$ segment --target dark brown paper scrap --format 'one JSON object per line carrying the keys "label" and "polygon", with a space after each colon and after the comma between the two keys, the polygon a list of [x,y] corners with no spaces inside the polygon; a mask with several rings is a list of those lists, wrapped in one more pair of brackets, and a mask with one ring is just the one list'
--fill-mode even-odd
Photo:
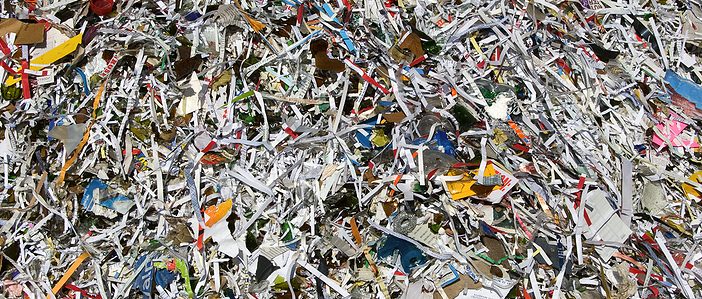
{"label": "dark brown paper scrap", "polygon": [[[443,289],[446,294],[448,298],[455,298],[459,296],[461,292],[465,289],[478,289],[482,288],[482,282],[475,282],[467,275],[459,274],[459,280],[443,288]],[[433,295],[433,299],[438,299],[442,298],[438,292]]]}
{"label": "dark brown paper scrap", "polygon": [[20,21],[16,19],[5,19],[1,21],[0,22],[0,36],[4,36],[8,33],[17,33],[20,29],[23,23],[23,22]]}
{"label": "dark brown paper scrap", "polygon": [[16,33],[17,35],[14,42],[15,45],[43,43],[45,38],[44,25],[42,24],[35,24],[25,23],[17,19],[5,19],[0,22],[0,36],[3,36],[9,33]]}
{"label": "dark brown paper scrap", "polygon": [[383,118],[389,122],[394,123],[399,123],[407,116],[402,112],[395,112],[393,113],[387,113],[383,114]]}
{"label": "dark brown paper scrap", "polygon": [[315,60],[315,65],[318,69],[322,70],[326,70],[336,72],[343,72],[345,69],[345,64],[340,60],[332,59],[327,56],[327,52],[328,44],[326,40],[322,39],[318,39],[311,42],[310,46],[310,50]]}
{"label": "dark brown paper scrap", "polygon": [[39,44],[44,42],[45,38],[44,24],[33,24],[23,23],[17,33],[14,43],[16,45]]}
{"label": "dark brown paper scrap", "polygon": [[404,49],[399,46],[399,45],[396,44],[391,47],[389,51],[389,55],[396,61],[403,61],[410,62],[414,60],[414,56],[412,52],[408,49]]}
{"label": "dark brown paper scrap", "polygon": [[422,57],[425,53],[422,47],[421,40],[419,36],[416,33],[412,32],[405,38],[399,46],[402,49],[408,49],[414,54],[414,58]]}
{"label": "dark brown paper scrap", "polygon": [[199,67],[203,61],[199,54],[195,56],[180,60],[174,63],[174,70],[176,74],[176,80],[180,80],[184,78],[189,75]]}

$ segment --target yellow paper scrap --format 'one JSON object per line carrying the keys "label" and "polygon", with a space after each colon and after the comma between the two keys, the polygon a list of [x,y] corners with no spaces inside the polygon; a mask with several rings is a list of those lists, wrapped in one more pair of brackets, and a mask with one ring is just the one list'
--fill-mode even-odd
{"label": "yellow paper scrap", "polygon": [[229,199],[217,205],[210,206],[206,209],[205,214],[210,217],[205,224],[207,227],[211,227],[222,219],[228,214],[232,207],[233,203],[231,199]]}
{"label": "yellow paper scrap", "polygon": [[[54,48],[39,56],[35,58],[30,60],[30,70],[38,71],[60,59],[75,51],[77,47],[81,44],[82,38],[82,34],[78,34],[70,39]],[[13,85],[22,80],[18,75],[16,78],[12,77],[8,77],[5,83],[7,86]],[[18,72],[22,71],[20,69]]]}
{"label": "yellow paper scrap", "polygon": [[[473,179],[473,176],[478,174],[478,170],[474,170],[469,174],[463,174],[463,178],[457,181],[445,182],[452,199],[457,200],[478,195],[484,196],[493,191],[499,190],[501,186],[498,185],[494,186],[486,186],[477,184],[477,181]],[[484,176],[492,176],[498,174],[492,164],[488,164],[485,169]],[[449,170],[448,175],[454,176],[461,173],[457,170]]]}
{"label": "yellow paper scrap", "polygon": [[[688,198],[695,201],[695,202],[699,202],[702,197],[702,193],[696,189],[695,188],[695,187],[689,184],[685,183],[683,183],[682,188]],[[697,171],[690,176],[689,179],[694,182],[702,183],[702,171]]]}

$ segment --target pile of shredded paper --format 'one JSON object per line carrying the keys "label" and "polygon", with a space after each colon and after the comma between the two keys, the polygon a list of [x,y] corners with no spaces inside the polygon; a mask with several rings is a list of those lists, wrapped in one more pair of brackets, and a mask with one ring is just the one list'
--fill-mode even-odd
{"label": "pile of shredded paper", "polygon": [[123,298],[376,298],[392,299],[702,298],[702,153],[700,137],[702,130],[702,4],[700,0],[495,0],[149,0],[6,0],[0,3],[0,162],[0,298],[118,299]]}

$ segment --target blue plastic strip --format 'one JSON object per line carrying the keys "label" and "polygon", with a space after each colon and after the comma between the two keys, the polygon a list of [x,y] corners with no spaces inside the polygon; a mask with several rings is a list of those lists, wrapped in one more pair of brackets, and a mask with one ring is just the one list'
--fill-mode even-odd
{"label": "blue plastic strip", "polygon": [[83,82],[83,88],[85,95],[89,95],[91,93],[90,91],[88,82],[85,74],[82,70],[82,69],[76,67],[74,69],[80,76]]}
{"label": "blue plastic strip", "polygon": [[342,39],[350,52],[354,53],[356,52],[356,48],[345,30],[341,30],[339,33]]}
{"label": "blue plastic strip", "polygon": [[701,86],[690,80],[684,78],[669,69],[666,73],[664,78],[676,92],[693,103],[699,108],[702,108],[702,86]]}

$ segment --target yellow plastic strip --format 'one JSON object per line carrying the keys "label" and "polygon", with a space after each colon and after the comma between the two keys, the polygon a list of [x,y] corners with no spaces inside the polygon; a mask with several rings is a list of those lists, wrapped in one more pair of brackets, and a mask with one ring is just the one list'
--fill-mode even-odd
{"label": "yellow plastic strip", "polygon": [[246,19],[255,31],[257,32],[265,28],[266,26],[261,22],[257,20],[252,18],[246,14],[242,12],[242,13]]}
{"label": "yellow plastic strip", "polygon": [[205,224],[208,227],[210,227],[218,222],[226,216],[232,208],[233,204],[232,200],[229,199],[217,205],[214,205],[207,208],[205,212],[209,217]]}
{"label": "yellow plastic strip", "polygon": [[[68,280],[78,268],[89,256],[88,252],[83,252],[73,263],[69,268],[64,274],[57,284],[53,287],[52,292],[54,295],[57,294]],[[47,299],[51,298],[51,296],[47,294]]]}
{"label": "yellow plastic strip", "polygon": [[97,108],[99,107],[100,100],[103,94],[106,84],[107,80],[105,80],[99,89],[97,93],[93,102],[93,110],[91,115],[92,119],[89,124],[80,142],[77,147],[73,152],[70,158],[66,162],[66,164],[62,167],[58,180],[57,178],[56,186],[62,186],[67,171],[76,161],[80,153],[87,142],[90,136],[90,131],[95,121]]}
{"label": "yellow plastic strip", "polygon": [[[385,298],[391,298],[388,289],[381,276],[381,274],[378,270],[373,258],[370,254],[370,247],[366,246],[363,246],[363,252],[366,259],[369,263],[370,267],[373,272],[375,276],[375,280],[379,287]],[[356,222],[355,217],[352,217],[350,222],[353,236],[356,242],[360,246],[362,246],[362,239]]]}
{"label": "yellow plastic strip", "polygon": [[350,221],[351,228],[352,230],[352,234],[354,238],[356,243],[360,246],[362,243],[362,239],[356,222],[355,217],[352,217]]}

